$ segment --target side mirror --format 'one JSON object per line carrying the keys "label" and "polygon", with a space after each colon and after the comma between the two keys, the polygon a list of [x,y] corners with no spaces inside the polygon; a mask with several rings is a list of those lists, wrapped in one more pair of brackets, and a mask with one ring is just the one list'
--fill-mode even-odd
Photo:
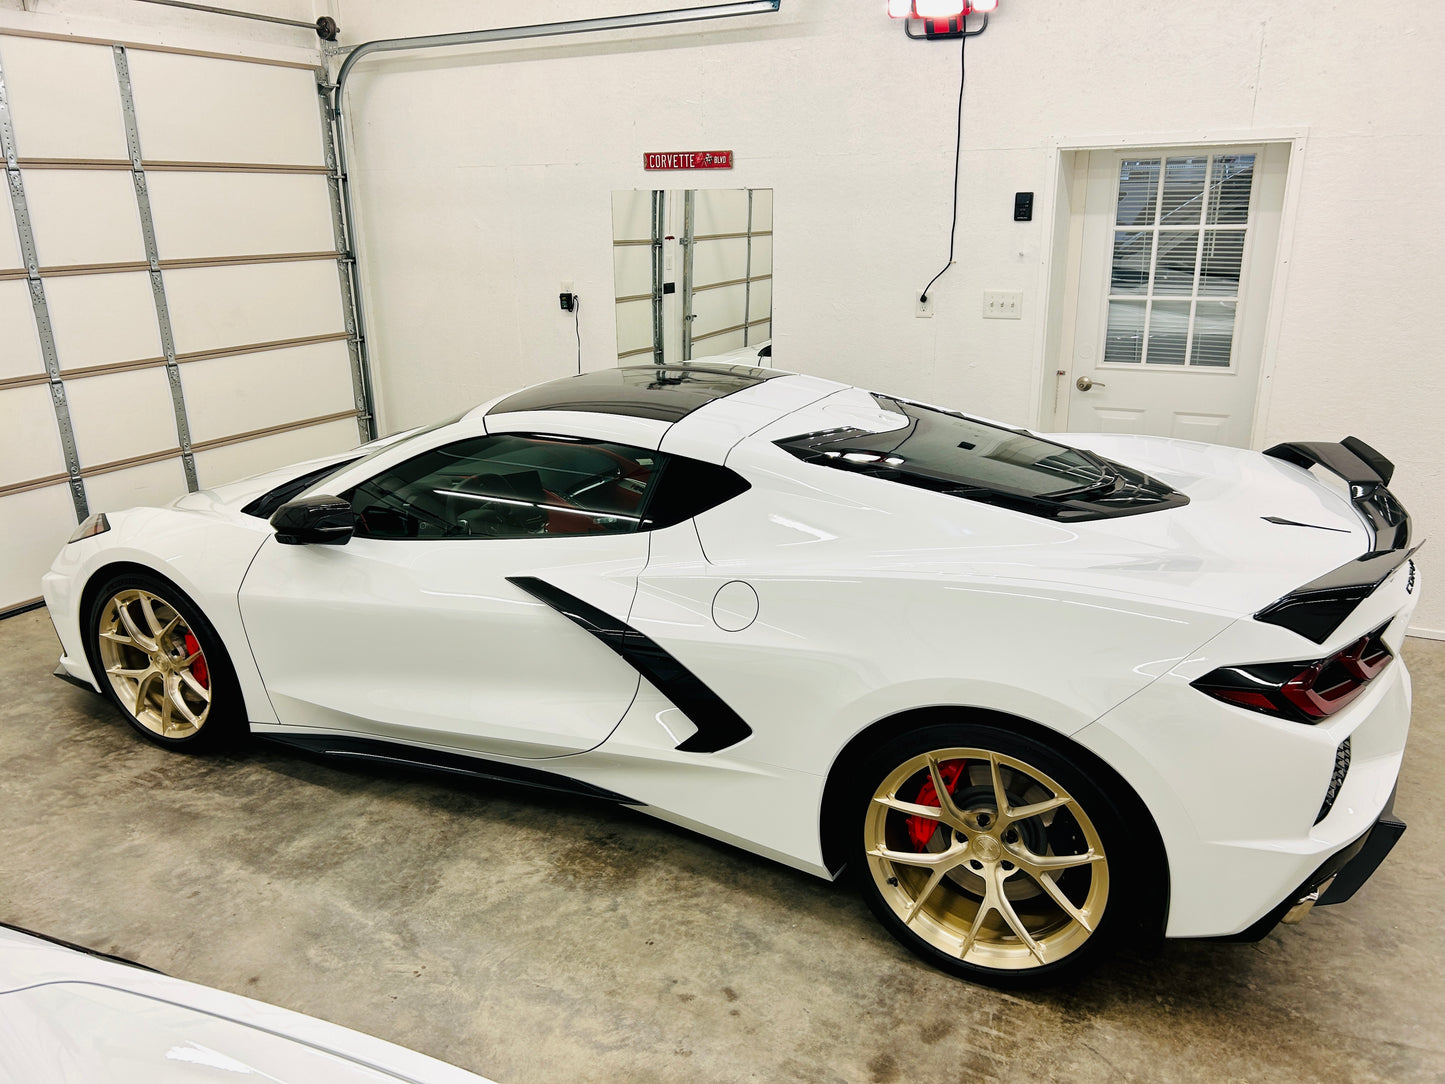
{"label": "side mirror", "polygon": [[328,545],[344,545],[351,539],[354,529],[354,518],[350,504],[345,499],[327,495],[316,495],[291,501],[281,506],[271,517],[270,522],[275,529],[278,542],[289,545],[319,544]]}

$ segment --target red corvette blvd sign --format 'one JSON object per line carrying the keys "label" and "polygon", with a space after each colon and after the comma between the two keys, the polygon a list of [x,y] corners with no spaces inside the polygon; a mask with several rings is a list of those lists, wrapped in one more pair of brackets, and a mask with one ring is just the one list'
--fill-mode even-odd
{"label": "red corvette blvd sign", "polygon": [[648,171],[669,170],[731,169],[733,165],[733,150],[718,151],[668,152],[652,152],[644,154],[644,169]]}

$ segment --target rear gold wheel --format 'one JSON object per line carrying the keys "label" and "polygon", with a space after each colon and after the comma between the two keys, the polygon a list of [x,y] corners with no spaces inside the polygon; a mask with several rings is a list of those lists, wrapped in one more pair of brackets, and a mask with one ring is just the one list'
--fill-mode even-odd
{"label": "rear gold wheel", "polygon": [[1055,980],[1086,965],[1111,933],[1118,889],[1114,850],[1121,835],[1118,813],[1100,789],[1046,746],[1020,735],[979,727],[933,727],[893,742],[880,751],[858,824],[865,896],[886,926],[914,951],[949,971],[996,985],[1015,986]]}

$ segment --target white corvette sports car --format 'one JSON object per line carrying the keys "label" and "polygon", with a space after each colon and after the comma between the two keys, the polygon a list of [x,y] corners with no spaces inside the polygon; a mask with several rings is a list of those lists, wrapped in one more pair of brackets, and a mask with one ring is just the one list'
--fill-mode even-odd
{"label": "white corvette sports car", "polygon": [[167,747],[196,747],[244,730],[316,751],[498,777],[614,800],[828,878],[851,866],[882,923],[924,958],[965,977],[1007,985],[1050,980],[1081,967],[1123,936],[1260,938],[1281,919],[1350,897],[1404,831],[1391,809],[1410,716],[1410,682],[1399,652],[1418,591],[1408,517],[1388,491],[1391,463],[1362,442],[1282,445],[1261,453],[1156,438],[1074,434],[1064,441],[813,377],[760,368],[696,365],[612,369],[542,384],[480,406],[449,422],[154,507],[90,517],[44,577],[44,594],[65,650],[57,673],[107,694],[143,736]]}

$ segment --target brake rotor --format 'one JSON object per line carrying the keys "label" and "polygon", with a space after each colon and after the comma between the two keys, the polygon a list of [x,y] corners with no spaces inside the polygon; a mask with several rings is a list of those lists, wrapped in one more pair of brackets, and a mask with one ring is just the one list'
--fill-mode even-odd
{"label": "brake rotor", "polygon": [[[998,812],[992,785],[970,785],[957,789],[964,777],[965,760],[953,760],[939,764],[939,775],[959,810]],[[948,848],[952,838],[952,830],[934,820],[919,815],[906,818],[908,837],[918,852],[937,852]],[[1037,854],[1048,854],[1050,847],[1050,832],[1040,816],[1012,825],[1027,848]],[[975,897],[983,898],[983,880],[963,866],[948,873],[948,880]],[[1037,885],[1026,878],[1011,878],[1004,889],[1009,900],[1026,899],[1041,893]],[[931,774],[924,780],[914,801],[919,805],[936,806],[940,805]],[[1028,804],[1024,797],[1006,790],[1006,799],[1012,808]]]}

